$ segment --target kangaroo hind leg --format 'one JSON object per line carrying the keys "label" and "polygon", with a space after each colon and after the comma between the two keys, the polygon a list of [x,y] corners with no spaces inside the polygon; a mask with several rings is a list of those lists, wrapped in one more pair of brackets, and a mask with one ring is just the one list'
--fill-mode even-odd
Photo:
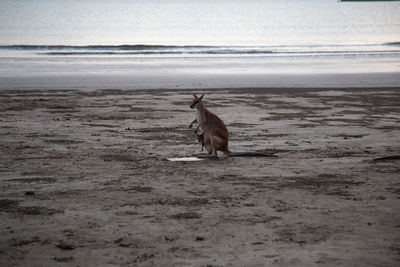
{"label": "kangaroo hind leg", "polygon": [[217,152],[219,146],[222,141],[222,139],[220,137],[216,136],[210,135],[210,139],[212,148],[212,155],[213,153],[214,157],[218,157]]}
{"label": "kangaroo hind leg", "polygon": [[[207,140],[208,142],[205,143],[205,146],[208,153],[208,155],[203,155],[200,157],[205,158],[216,158],[218,157],[217,152],[217,144],[215,138],[215,136],[208,135],[204,135],[210,140]],[[206,142],[206,138],[205,140]]]}

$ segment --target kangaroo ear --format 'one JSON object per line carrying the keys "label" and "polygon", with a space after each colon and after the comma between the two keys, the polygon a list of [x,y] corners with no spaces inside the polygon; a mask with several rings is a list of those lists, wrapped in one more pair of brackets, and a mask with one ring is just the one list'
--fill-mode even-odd
{"label": "kangaroo ear", "polygon": [[197,99],[198,98],[196,94],[192,94],[195,99]]}
{"label": "kangaroo ear", "polygon": [[202,100],[205,94],[201,94],[203,95],[200,97],[200,100]]}

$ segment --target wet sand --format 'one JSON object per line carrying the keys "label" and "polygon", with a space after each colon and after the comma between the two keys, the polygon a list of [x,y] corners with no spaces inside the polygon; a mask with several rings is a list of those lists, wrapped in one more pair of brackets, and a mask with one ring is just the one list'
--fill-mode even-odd
{"label": "wet sand", "polygon": [[[373,160],[378,158],[400,155],[400,88],[336,89],[302,89],[149,90],[134,91],[110,90],[83,92],[67,90],[41,91],[1,91],[0,99],[0,266],[264,266],[270,264],[281,266],[394,266],[400,265],[400,162],[398,158]],[[191,92],[207,92],[205,105],[224,120],[230,132],[230,150],[235,151],[260,151],[277,154],[278,158],[221,158],[190,162],[170,162],[166,158],[191,156],[200,152],[201,147],[188,125],[194,118],[194,111],[189,108]]]}
{"label": "wet sand", "polygon": [[[95,91],[99,89],[104,90],[111,88],[129,90],[160,89],[194,89],[233,88],[237,89],[244,88],[261,88],[266,87],[279,89],[284,87],[293,88],[340,88],[344,89],[351,88],[358,88],[397,87],[400,83],[400,71],[354,73],[350,72],[340,73],[315,73],[311,71],[309,74],[281,73],[257,72],[253,73],[243,72],[243,68],[250,68],[252,64],[247,65],[236,72],[219,73],[219,66],[216,62],[206,67],[197,69],[195,65],[184,66],[182,71],[177,71],[175,66],[158,69],[147,69],[143,71],[142,67],[130,69],[131,73],[123,75],[110,74],[108,69],[99,75],[89,74],[83,70],[81,75],[65,75],[19,76],[0,76],[0,90],[25,90],[40,89],[44,90],[63,89],[72,89],[82,91]],[[273,63],[262,67],[281,72],[280,66],[276,67]],[[299,64],[297,68],[303,68],[308,65]],[[40,69],[44,66],[38,65],[35,69]],[[236,67],[235,63],[231,63],[229,66]]]}

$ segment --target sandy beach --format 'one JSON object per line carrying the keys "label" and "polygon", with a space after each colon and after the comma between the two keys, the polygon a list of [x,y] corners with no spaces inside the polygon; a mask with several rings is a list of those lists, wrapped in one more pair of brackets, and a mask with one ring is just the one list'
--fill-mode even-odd
{"label": "sandy beach", "polygon": [[[400,155],[400,88],[328,89],[286,88],[259,89],[160,90],[102,90],[85,92],[72,90],[0,91],[0,266],[264,266],[272,264],[279,266],[398,266],[400,261],[400,166],[398,158],[384,158]],[[206,93],[205,105],[224,120],[230,132],[230,150],[235,151],[260,151],[276,154],[277,158],[235,158],[223,157],[193,162],[170,162],[168,158],[187,157],[200,153],[201,147],[188,125],[194,118],[194,111],[189,108],[193,93]]]}

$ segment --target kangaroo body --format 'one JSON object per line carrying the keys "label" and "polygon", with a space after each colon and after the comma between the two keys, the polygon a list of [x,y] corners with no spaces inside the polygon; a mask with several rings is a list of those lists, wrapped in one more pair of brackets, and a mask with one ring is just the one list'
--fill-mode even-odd
{"label": "kangaroo body", "polygon": [[206,149],[208,153],[217,158],[217,151],[220,151],[227,155],[231,154],[228,147],[229,135],[228,131],[224,123],[218,116],[207,109],[202,101],[203,95],[200,98],[194,95],[194,99],[190,107],[192,108],[196,108],[196,119],[191,123],[189,127],[191,128],[193,124],[197,122],[198,125],[195,132],[198,132],[198,128],[200,128],[202,133],[202,137],[197,133],[199,140]]}
{"label": "kangaroo body", "polygon": [[229,156],[253,156],[274,157],[274,155],[261,153],[257,152],[245,152],[233,153],[229,150],[228,146],[229,140],[229,133],[225,124],[218,116],[207,109],[202,101],[204,94],[200,97],[198,97],[193,93],[194,98],[192,104],[190,105],[191,109],[196,108],[196,118],[189,126],[190,129],[194,123],[198,124],[195,131],[199,141],[202,145],[202,150],[204,146],[208,153],[213,157],[217,157],[217,151],[220,151]]}

